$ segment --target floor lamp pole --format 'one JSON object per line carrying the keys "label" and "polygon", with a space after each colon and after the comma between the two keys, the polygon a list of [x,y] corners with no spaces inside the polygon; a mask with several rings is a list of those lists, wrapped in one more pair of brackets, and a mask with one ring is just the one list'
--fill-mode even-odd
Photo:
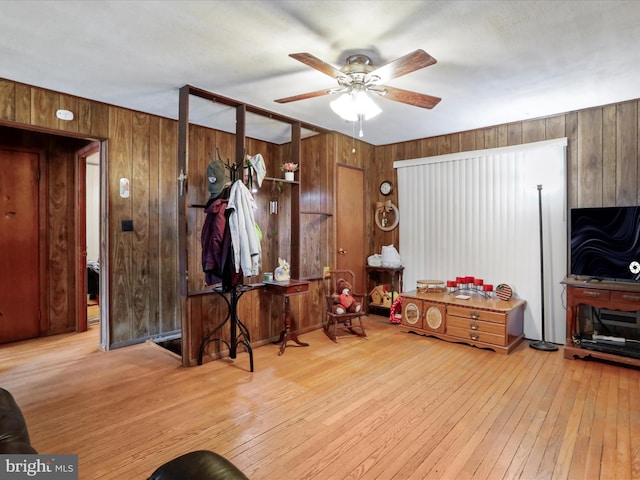
{"label": "floor lamp pole", "polygon": [[540,266],[541,288],[541,312],[542,340],[538,341],[530,342],[530,347],[538,350],[547,351],[557,351],[559,346],[545,341],[545,317],[544,284],[544,265],[543,242],[543,227],[542,204],[542,185],[537,185],[538,194],[539,214],[540,251]]}

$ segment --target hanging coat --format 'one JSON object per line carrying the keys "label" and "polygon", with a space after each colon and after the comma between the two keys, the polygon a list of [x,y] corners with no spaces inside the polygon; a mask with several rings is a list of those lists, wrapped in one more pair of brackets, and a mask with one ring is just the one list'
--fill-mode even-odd
{"label": "hanging coat", "polygon": [[218,198],[209,204],[205,210],[206,215],[201,235],[202,255],[202,263],[206,285],[213,285],[222,282],[224,287],[240,284],[242,280],[242,272],[233,272],[232,265],[232,247],[227,215],[228,198]]}
{"label": "hanging coat", "polygon": [[245,276],[255,276],[259,274],[261,266],[261,247],[257,232],[254,211],[258,207],[251,193],[240,179],[232,184],[227,207],[229,226],[233,251],[233,263],[236,272],[243,271]]}

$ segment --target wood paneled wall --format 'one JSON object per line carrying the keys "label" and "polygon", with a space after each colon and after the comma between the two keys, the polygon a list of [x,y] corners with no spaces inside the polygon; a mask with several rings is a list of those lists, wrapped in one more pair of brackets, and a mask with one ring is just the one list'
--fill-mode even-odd
{"label": "wood paneled wall", "polygon": [[[217,158],[217,148],[223,161],[232,164],[235,160],[235,135],[195,125],[189,125],[189,149],[187,171],[187,238],[188,292],[200,292],[205,286],[205,278],[202,268],[202,260],[201,233],[205,218],[204,207],[209,199],[208,182],[206,177],[207,167],[212,158]],[[274,182],[265,181],[256,198],[258,206],[256,218],[263,231],[271,239],[277,227],[269,225],[268,211],[271,195],[283,197],[287,192],[281,188],[276,191]],[[249,155],[261,154],[265,160],[268,176],[275,176],[281,163],[279,146],[254,139],[247,139],[247,151]],[[273,271],[272,263],[278,260],[271,257],[269,248],[266,248],[266,256],[263,260],[263,271]],[[280,203],[284,207],[287,203],[282,197]],[[267,247],[267,243],[262,244]]]}
{"label": "wood paneled wall", "polygon": [[[110,294],[109,299],[110,327],[108,347],[115,347],[141,341],[150,336],[175,331],[181,327],[176,314],[178,301],[177,242],[177,185],[176,178],[177,122],[101,103],[22,84],[0,78],[0,120],[4,125],[31,130],[39,130],[86,139],[103,141],[106,153],[107,190],[106,194],[109,230],[108,244],[109,276],[100,280],[109,283]],[[49,200],[60,217],[67,215],[67,224],[51,220],[49,248],[52,258],[64,257],[73,245],[68,233],[73,231],[72,218],[73,190],[72,160],[52,153],[47,156],[50,181],[55,182],[50,188],[59,198]],[[49,282],[54,292],[47,296],[52,311],[50,322],[64,318],[66,325],[75,328],[73,305],[75,295],[73,275],[65,259],[51,264]],[[122,176],[131,180],[131,198],[122,200],[119,195],[119,180]],[[63,108],[75,113],[74,121],[66,122],[57,119],[56,110]],[[134,232],[121,232],[121,220],[134,220]],[[60,277],[50,276],[58,270],[62,272]],[[50,333],[58,333],[61,329],[52,327]]]}
{"label": "wood paneled wall", "polygon": [[[117,107],[109,107],[108,166],[108,230],[110,303],[110,345],[115,346],[125,345],[135,340],[177,330],[181,327],[178,316],[177,213],[177,180],[176,172],[177,124],[173,121]],[[129,198],[121,198],[119,192],[119,178],[130,179],[131,192]],[[133,220],[134,231],[122,231],[121,225],[123,220]]]}
{"label": "wood paneled wall", "polygon": [[[179,277],[177,261],[178,228],[188,228],[189,291],[201,290],[203,282],[199,257],[199,235],[203,219],[201,208],[188,208],[187,226],[178,226],[177,163],[177,121],[0,79],[0,123],[14,127],[71,135],[84,141],[101,140],[106,150],[107,189],[109,277],[101,281],[109,281],[110,348],[142,341],[146,338],[178,331]],[[335,236],[334,173],[336,163],[364,169],[365,177],[367,254],[379,253],[383,245],[398,244],[398,230],[384,233],[374,226],[373,213],[381,180],[390,179],[396,184],[393,162],[399,160],[568,137],[568,206],[636,205],[640,198],[638,171],[638,100],[564,114],[378,147],[335,133],[320,135],[303,140],[300,172],[301,242],[301,277],[317,279],[324,265],[335,266]],[[206,203],[206,166],[217,145],[224,159],[234,158],[235,138],[230,134],[190,125],[188,203],[196,205]],[[248,321],[253,341],[265,342],[279,334],[282,306],[258,291],[247,293],[240,306],[240,317]],[[313,279],[311,291],[292,302],[295,322],[302,331],[317,328],[322,320],[323,306],[321,282]],[[192,316],[203,320],[191,325],[194,335],[190,348],[197,353],[198,337],[218,321],[220,305],[212,294],[192,296],[186,307]],[[50,293],[52,333],[65,330],[72,312],[73,284],[54,274],[56,290],[65,284],[69,289]],[[269,176],[280,178],[279,165],[289,158],[290,147],[247,139],[247,154],[262,153],[267,162]],[[266,235],[277,233],[277,238],[269,238],[263,269],[270,272],[286,244],[286,210],[273,226],[267,220]],[[65,278],[69,273],[64,244],[69,246],[64,232],[74,225],[54,226],[51,230],[54,236],[51,271]],[[53,191],[70,185],[69,161],[55,147],[48,154]],[[286,192],[265,186],[257,197],[261,211],[267,209],[269,196],[276,195],[280,204],[287,205]],[[70,215],[71,197],[63,195],[51,201],[58,216]],[[119,198],[119,178],[131,179],[131,198]],[[73,122],[58,121],[54,112],[61,107],[76,113]],[[121,232],[121,220],[134,220],[134,232]],[[397,203],[396,191],[391,197]]]}
{"label": "wood paneled wall", "polygon": [[[290,297],[292,323],[300,333],[319,328],[324,317],[325,303],[321,278],[323,265],[335,267],[335,233],[334,177],[335,165],[339,163],[362,168],[373,159],[373,147],[365,143],[334,133],[313,136],[302,141],[300,167],[297,177],[300,183],[300,215],[301,219],[300,260],[300,277],[311,282],[308,294]],[[279,256],[286,256],[291,244],[286,230],[292,218],[289,207],[291,188],[287,183],[270,182],[265,184],[256,196],[258,207],[256,218],[263,231],[263,271],[272,271]],[[260,289],[244,293],[238,305],[238,316],[248,328],[253,344],[260,344],[276,340],[282,330],[283,298],[268,295]],[[226,306],[216,294],[196,293],[188,298],[187,314],[190,319],[191,332],[185,360],[188,365],[196,365],[200,339],[219,325],[226,313]],[[269,157],[256,149],[251,153],[262,153],[267,164],[269,177],[281,178],[280,164],[290,159],[290,144],[284,144],[275,151],[267,145],[260,146],[273,156]],[[224,344],[215,341],[206,348],[205,362],[226,353]],[[268,215],[268,202],[271,198],[278,201],[278,215]],[[223,339],[228,340],[229,332],[223,328],[220,332]],[[189,226],[195,220],[190,213]],[[193,239],[189,244],[198,249]],[[200,225],[194,232],[202,230]],[[191,149],[190,158],[195,153]]]}
{"label": "wood paneled wall", "polygon": [[321,278],[322,270],[333,256],[333,245],[331,240],[334,236],[334,211],[333,194],[334,188],[333,181],[334,163],[333,146],[335,141],[333,134],[315,136],[304,140],[301,146],[301,167],[299,175],[301,184],[301,199],[300,203],[301,217],[301,234],[300,245],[301,253],[300,264],[301,276],[305,278]]}
{"label": "wood paneled wall", "polygon": [[[369,170],[368,183],[373,196],[370,200],[375,203],[375,196],[380,197],[377,188],[382,179],[391,179],[397,186],[397,180],[393,166],[394,161],[467,151],[515,145],[564,137],[568,138],[567,158],[568,198],[568,207],[635,205],[640,201],[639,156],[638,150],[640,134],[638,118],[639,100],[634,100],[549,117],[517,122],[390,145],[375,147],[375,160]],[[383,245],[393,244],[398,246],[398,229],[387,233],[373,227],[368,243],[371,253],[379,253]],[[392,199],[397,203],[397,192],[393,192]],[[402,205],[400,209],[400,221],[402,221]],[[369,218],[374,214],[370,208]]]}
{"label": "wood paneled wall", "polygon": [[[73,152],[92,141],[101,140],[106,151],[105,160],[108,237],[103,239],[107,244],[109,260],[109,276],[100,280],[109,284],[108,302],[110,325],[107,347],[112,348],[139,342],[151,337],[167,335],[179,331],[179,276],[177,260],[177,238],[178,184],[176,178],[177,122],[155,116],[18,83],[0,78],[0,123],[19,129],[48,131],[59,140],[64,134],[79,137],[78,146],[63,156],[54,149],[48,149],[47,162],[56,198],[51,200],[51,257],[49,271],[52,291],[47,296],[50,304],[51,334],[75,329],[76,319],[73,313],[74,297],[73,242],[68,233],[73,231]],[[308,218],[303,221],[305,275],[317,276],[318,267],[331,262],[327,259],[332,233],[330,210],[332,204],[324,189],[332,184],[330,164],[336,160],[333,139],[324,135],[306,145],[299,180],[310,193],[301,197]],[[235,135],[191,125],[188,187],[188,204],[203,205],[207,200],[206,167],[218,146],[223,160],[235,158]],[[278,224],[267,227],[263,271],[271,271],[277,265],[277,257],[290,248],[291,239],[287,229],[291,214],[287,207],[291,187],[270,180],[261,189],[268,195],[257,195],[259,208],[268,212],[268,201],[274,191],[280,205]],[[282,306],[274,299],[265,300],[260,292],[250,292],[240,306],[240,316],[248,320],[253,342],[267,341],[280,333]],[[199,236],[204,218],[200,207],[189,208],[187,218],[189,261],[189,291],[203,289],[204,277],[201,270]],[[323,318],[318,313],[320,283],[315,281],[309,294],[292,301],[293,319],[301,330],[316,328]],[[219,320],[220,301],[216,295],[195,295],[187,305],[188,312],[203,319],[190,325],[194,333],[205,332]],[[265,157],[269,176],[281,178],[280,164],[289,158],[290,148],[247,138],[247,154],[261,153]],[[119,197],[119,178],[130,178],[131,194],[127,200]],[[54,113],[61,108],[74,112],[75,118],[70,122],[59,121]],[[122,220],[133,220],[134,232],[122,232]],[[192,351],[197,352],[198,335],[191,340]],[[56,218],[64,219],[67,223],[56,222]],[[36,137],[33,144],[42,145]],[[306,235],[312,229],[313,236]]]}

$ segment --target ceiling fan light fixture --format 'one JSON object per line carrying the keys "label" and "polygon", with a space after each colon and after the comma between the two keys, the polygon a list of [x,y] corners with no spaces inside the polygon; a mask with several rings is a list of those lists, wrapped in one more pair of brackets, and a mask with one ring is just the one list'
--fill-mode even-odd
{"label": "ceiling fan light fixture", "polygon": [[366,92],[361,90],[343,94],[335,100],[330,103],[331,109],[338,115],[345,120],[354,122],[363,117],[365,121],[373,118],[382,111],[375,103]]}

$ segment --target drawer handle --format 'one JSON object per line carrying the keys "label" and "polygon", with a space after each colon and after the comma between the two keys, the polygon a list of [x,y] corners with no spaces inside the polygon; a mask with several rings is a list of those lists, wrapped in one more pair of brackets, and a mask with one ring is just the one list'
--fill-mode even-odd
{"label": "drawer handle", "polygon": [[479,339],[479,335],[475,333],[470,333],[469,335],[472,340],[477,341]]}
{"label": "drawer handle", "polygon": [[640,296],[636,295],[628,294],[624,294],[623,297],[626,300],[634,301],[635,302],[640,301]]}
{"label": "drawer handle", "polygon": [[600,293],[598,292],[590,291],[586,291],[582,293],[584,293],[584,296],[595,298],[599,297],[600,295]]}
{"label": "drawer handle", "polygon": [[470,328],[473,330],[477,330],[479,329],[479,325],[477,323],[473,322],[470,323]]}
{"label": "drawer handle", "polygon": [[302,288],[301,286],[296,286],[295,288],[296,292],[300,292]]}
{"label": "drawer handle", "polygon": [[475,320],[479,319],[480,318],[480,314],[472,311],[470,314],[470,317]]}

